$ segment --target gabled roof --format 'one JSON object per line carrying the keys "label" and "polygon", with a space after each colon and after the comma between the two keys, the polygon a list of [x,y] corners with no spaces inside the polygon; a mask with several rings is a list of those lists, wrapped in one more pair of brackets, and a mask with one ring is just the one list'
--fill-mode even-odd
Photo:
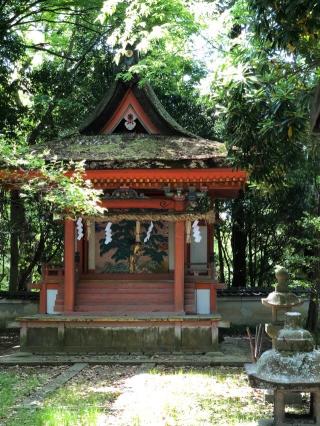
{"label": "gabled roof", "polygon": [[101,133],[106,122],[110,119],[128,91],[130,90],[146,112],[153,123],[159,130],[158,134],[174,136],[179,136],[196,137],[191,133],[178,124],[165,109],[156,95],[151,86],[147,83],[140,87],[139,80],[135,79],[134,81],[126,82],[118,80],[113,83],[109,90],[93,112],[84,123],[80,126],[79,130],[80,134],[89,135]]}
{"label": "gabled roof", "polygon": [[50,142],[45,146],[60,159],[71,160],[85,160],[87,168],[151,168],[205,168],[225,166],[227,152],[224,144],[216,141],[204,139],[194,135],[179,125],[164,108],[149,84],[141,86],[137,78],[129,82],[118,80],[114,83],[92,114],[79,128],[79,132],[62,139]]}

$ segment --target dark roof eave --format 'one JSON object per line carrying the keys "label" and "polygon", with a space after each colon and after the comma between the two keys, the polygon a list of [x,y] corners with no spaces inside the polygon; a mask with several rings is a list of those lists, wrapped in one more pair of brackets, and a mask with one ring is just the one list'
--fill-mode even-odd
{"label": "dark roof eave", "polygon": [[148,83],[141,87],[139,87],[139,80],[138,77],[135,81],[125,82],[119,79],[114,82],[96,108],[82,124],[79,128],[79,133],[87,135],[99,133],[105,123],[111,116],[128,89],[132,88],[140,102],[148,107],[151,118],[153,117],[156,121],[160,121],[164,127],[164,134],[178,135],[188,137],[198,137],[185,129],[177,123],[174,119],[166,110],[151,87]]}
{"label": "dark roof eave", "polygon": [[163,168],[182,169],[197,169],[222,168],[231,167],[226,157],[211,157],[213,158],[199,159],[190,159],[171,161],[173,160],[142,160],[138,161],[134,160],[119,161],[115,160],[111,161],[99,161],[91,160],[85,162],[85,168],[92,170],[124,169],[159,169]]}

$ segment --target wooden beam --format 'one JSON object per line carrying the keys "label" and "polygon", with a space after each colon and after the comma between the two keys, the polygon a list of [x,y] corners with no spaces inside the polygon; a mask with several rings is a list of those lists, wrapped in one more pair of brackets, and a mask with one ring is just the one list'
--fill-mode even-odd
{"label": "wooden beam", "polygon": [[106,199],[101,202],[102,206],[108,209],[131,209],[129,208],[158,209],[169,210],[174,209],[176,201],[162,197],[160,198],[152,198],[130,199]]}
{"label": "wooden beam", "polygon": [[[210,191],[215,191],[217,198],[233,197],[237,196],[239,190],[244,189],[248,175],[244,170],[234,170],[230,168],[216,168],[212,169],[118,169],[96,170],[86,170],[83,177],[90,179],[96,188],[104,188],[113,189],[118,188],[124,184],[134,189],[162,189],[170,184],[173,189],[181,188],[186,189],[190,186],[194,186],[199,190],[204,187]],[[35,177],[41,177],[41,171],[0,170],[0,178],[1,180],[18,186]],[[68,171],[65,176],[72,176],[73,171]]]}
{"label": "wooden beam", "polygon": [[111,179],[119,183],[121,179],[127,182],[139,183],[146,182],[160,182],[164,187],[168,183],[172,182],[177,184],[188,181],[187,183],[191,184],[196,181],[201,182],[203,186],[207,186],[207,183],[214,182],[222,184],[225,183],[232,186],[238,182],[245,182],[247,178],[247,173],[242,170],[235,170],[231,168],[196,169],[181,169],[169,168],[167,169],[118,169],[96,170],[86,170],[85,174],[87,178],[92,180],[97,179],[103,179],[110,183],[111,183]]}

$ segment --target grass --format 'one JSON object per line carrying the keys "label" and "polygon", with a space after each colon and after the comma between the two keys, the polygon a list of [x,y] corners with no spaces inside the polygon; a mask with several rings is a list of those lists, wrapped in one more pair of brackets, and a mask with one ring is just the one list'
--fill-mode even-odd
{"label": "grass", "polygon": [[98,422],[100,411],[94,408],[79,408],[77,411],[69,409],[61,409],[46,407],[47,408],[33,410],[27,409],[22,409],[18,411],[16,416],[5,424],[11,426],[72,426],[78,425],[85,426],[95,426]]}
{"label": "grass", "polygon": [[[93,426],[99,424],[108,412],[110,406],[119,395],[119,391],[102,389],[88,382],[87,377],[80,375],[78,378],[71,381],[51,394],[48,395],[40,406],[34,409],[21,408],[17,410],[10,420],[5,423],[8,426],[76,426],[74,425]],[[94,384],[99,384],[99,378],[95,377]]]}
{"label": "grass", "polygon": [[249,386],[243,370],[238,368],[185,368],[177,369],[166,367],[158,367],[148,371],[141,372],[138,367],[114,366],[96,366],[87,368],[65,385],[47,397],[42,406],[36,409],[12,409],[19,392],[24,390],[25,394],[34,389],[44,380],[43,376],[34,375],[22,377],[4,373],[0,374],[1,389],[17,389],[7,394],[4,390],[1,394],[6,408],[2,409],[3,422],[5,411],[9,411],[10,415],[6,422],[0,423],[7,426],[101,426],[105,425],[128,426],[166,426],[257,425],[259,419],[272,416],[272,405],[266,405],[262,394],[254,392]]}
{"label": "grass", "polygon": [[42,369],[36,371],[33,369],[13,367],[15,368],[10,368],[5,371],[0,370],[0,425],[2,425],[15,404],[24,397],[33,392],[47,380],[48,376],[46,372]]}

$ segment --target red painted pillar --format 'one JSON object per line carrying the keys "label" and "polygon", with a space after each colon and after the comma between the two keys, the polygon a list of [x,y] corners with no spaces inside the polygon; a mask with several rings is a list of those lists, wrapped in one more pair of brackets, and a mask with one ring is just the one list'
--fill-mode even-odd
{"label": "red painted pillar", "polygon": [[185,257],[185,225],[184,221],[179,221],[175,223],[175,259],[174,282],[174,295],[175,311],[177,312],[184,313],[184,283],[185,275],[184,271]]}
{"label": "red painted pillar", "polygon": [[66,219],[64,229],[65,230],[64,237],[64,312],[74,312],[75,288],[75,226],[74,222],[70,219]]}

